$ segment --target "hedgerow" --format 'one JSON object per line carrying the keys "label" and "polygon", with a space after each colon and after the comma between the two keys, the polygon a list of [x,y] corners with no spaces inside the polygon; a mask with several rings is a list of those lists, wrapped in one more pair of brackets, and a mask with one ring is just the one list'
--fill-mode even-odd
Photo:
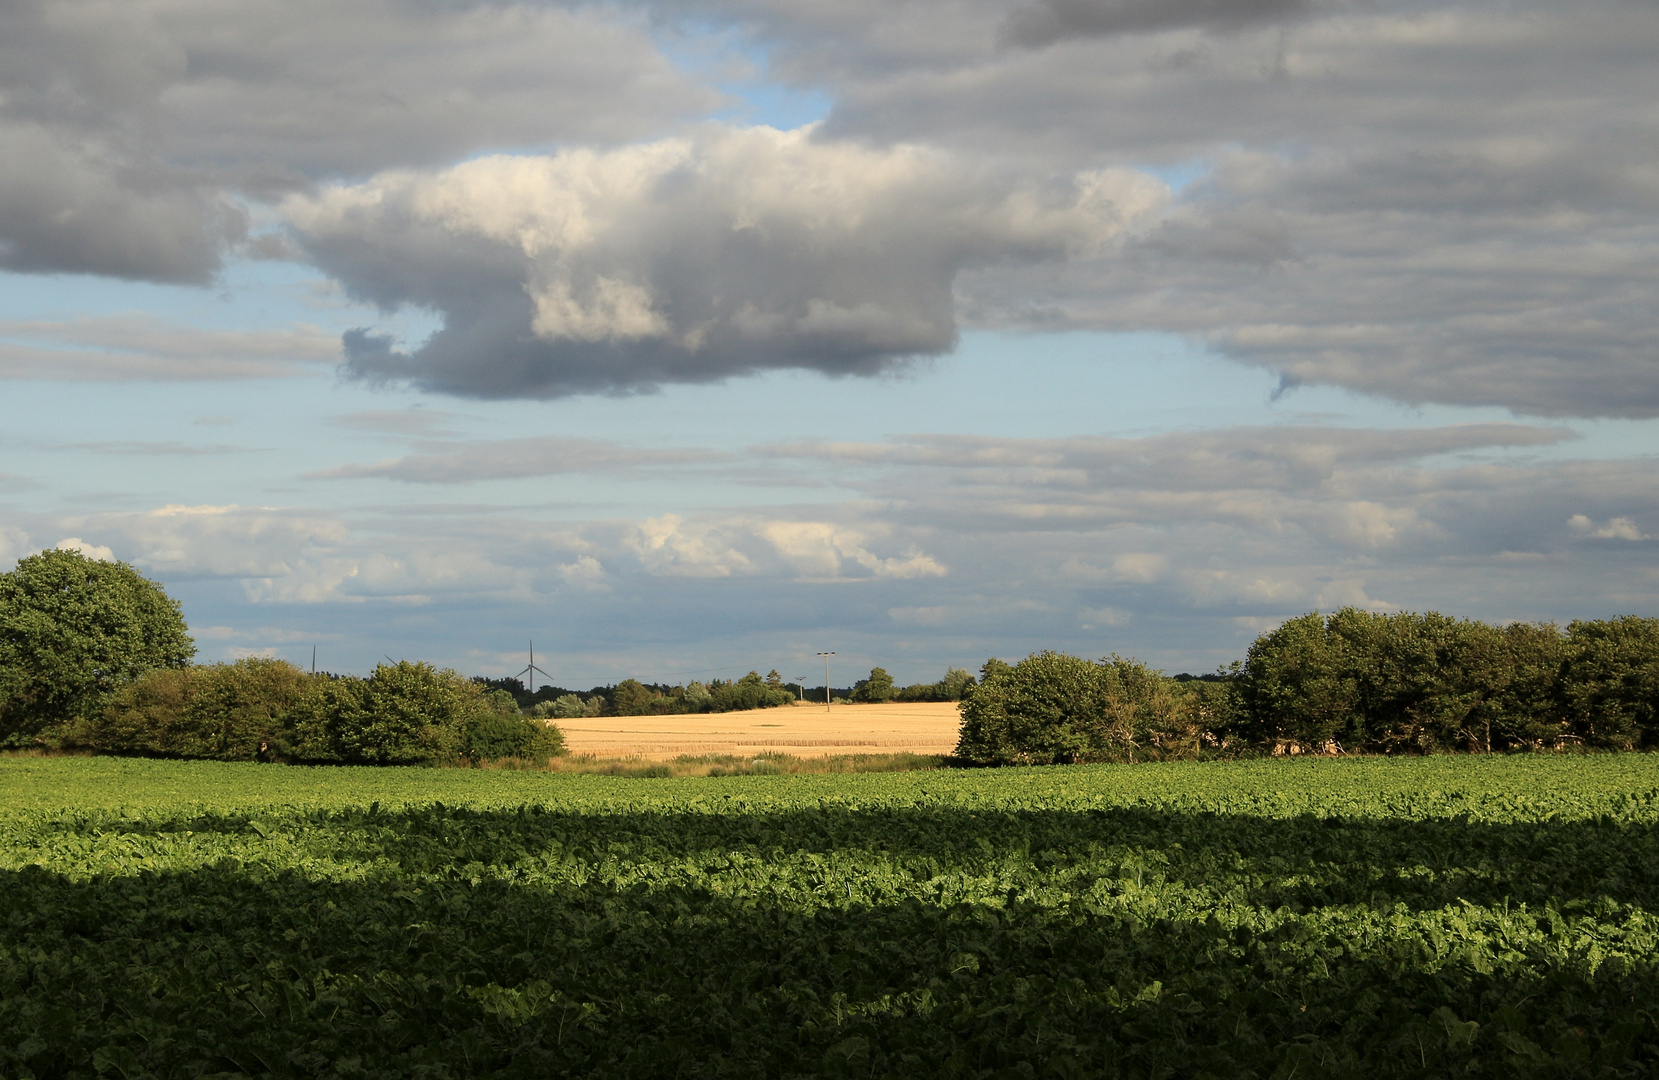
{"label": "hedgerow", "polygon": [[1494,626],[1432,612],[1381,614],[1346,608],[1329,615],[1314,613],[1290,620],[1254,641],[1245,660],[1208,677],[1166,677],[1137,661],[1114,656],[1096,663],[1054,652],[1037,653],[1014,665],[988,660],[981,681],[964,692],[958,759],[981,764],[1118,761],[1268,753],[1424,753],[1649,749],[1659,746],[1659,619],[1629,616],[1608,620]]}
{"label": "hedgerow", "polygon": [[459,758],[548,757],[562,751],[561,733],[543,720],[522,716],[512,696],[484,688],[451,672],[420,663],[381,664],[366,678],[306,675],[285,661],[256,658],[231,663],[151,670],[114,694],[111,704],[73,729],[73,745],[104,752],[235,761],[281,761],[384,765],[445,763]]}

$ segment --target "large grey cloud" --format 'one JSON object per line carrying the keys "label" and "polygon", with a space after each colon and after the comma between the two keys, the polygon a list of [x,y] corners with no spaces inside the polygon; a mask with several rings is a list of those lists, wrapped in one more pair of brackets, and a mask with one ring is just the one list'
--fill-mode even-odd
{"label": "large grey cloud", "polygon": [[[1472,1],[1434,7],[1385,0],[1258,29],[1182,26],[1131,34],[1055,34],[1050,47],[967,50],[923,64],[897,61],[844,83],[827,131],[883,139],[930,138],[955,148],[1043,161],[1153,163],[1204,173],[1162,225],[1106,260],[1060,273],[989,274],[962,286],[971,323],[1171,330],[1201,338],[1229,356],[1278,370],[1291,381],[1334,383],[1409,401],[1502,405],[1535,414],[1652,416],[1659,412],[1659,372],[1646,313],[1659,278],[1659,121],[1650,105],[1659,93],[1659,11],[1620,0],[1573,6]],[[821,60],[815,46],[803,42],[794,61],[808,69]]]}
{"label": "large grey cloud", "polygon": [[[351,372],[465,394],[536,396],[704,379],[780,365],[867,374],[904,355],[948,349],[957,325],[1176,331],[1296,382],[1334,383],[1403,400],[1498,405],[1537,415],[1659,416],[1659,370],[1647,326],[1659,263],[1659,14],[1647,0],[1600,0],[1568,6],[1536,0],[1176,0],[885,0],[636,0],[611,7],[546,3],[230,3],[225,0],[21,0],[0,10],[0,266],[201,282],[259,226],[270,203],[341,180],[359,192],[455,178],[446,168],[486,150],[613,154],[621,144],[654,145],[720,106],[722,94],[675,67],[654,41],[757,45],[776,80],[828,93],[835,106],[815,140],[881,156],[923,146],[969,176],[1003,175],[1005,190],[1037,191],[1052,178],[1119,166],[1201,174],[1160,223],[1092,256],[969,241],[950,214],[908,213],[884,221],[907,240],[865,260],[837,261],[777,218],[751,274],[733,233],[711,228],[743,174],[700,174],[695,200],[668,182],[638,195],[632,216],[667,225],[656,250],[615,228],[569,272],[570,312],[623,311],[643,288],[671,334],[596,335],[590,318],[570,336],[550,335],[546,267],[491,236],[403,209],[405,236],[391,217],[301,226],[311,256],[365,298],[440,310],[447,329],[413,353],[368,332],[348,340]],[[804,318],[813,297],[831,304],[811,334],[754,336],[733,321],[743,308]],[[864,275],[895,299],[842,312]],[[934,176],[942,204],[962,206],[960,177]],[[800,271],[816,260],[824,280],[807,284]]]}
{"label": "large grey cloud", "polygon": [[249,229],[242,200],[273,198],[322,178],[359,176],[394,165],[446,162],[479,150],[545,146],[566,139],[606,142],[634,137],[716,106],[723,96],[679,73],[653,47],[641,22],[594,9],[573,10],[529,4],[368,2],[179,0],[20,0],[0,6],[0,267],[33,272],[73,271],[165,281],[205,282]]}
{"label": "large grey cloud", "polygon": [[443,312],[445,327],[411,354],[366,331],[347,335],[348,368],[361,378],[409,381],[426,388],[481,396],[554,396],[586,391],[631,390],[669,381],[707,381],[768,368],[801,367],[837,374],[872,374],[903,358],[947,351],[957,339],[952,285],[963,270],[994,265],[1065,261],[1109,248],[1166,199],[1164,184],[1129,170],[1091,171],[1053,179],[1003,171],[918,146],[875,147],[816,139],[811,131],[711,126],[690,136],[608,151],[479,159],[442,171],[398,171],[286,201],[283,209],[306,254],[358,297],[391,308],[407,304]]}
{"label": "large grey cloud", "polygon": [[[866,351],[855,327],[814,351],[775,350],[777,361],[853,373],[875,370],[887,356],[947,347],[947,310],[966,325],[1176,331],[1298,383],[1332,383],[1411,402],[1499,405],[1534,415],[1659,415],[1659,377],[1646,315],[1659,275],[1659,122],[1649,105],[1658,93],[1659,18],[1650,5],[1614,0],[1576,6],[1485,0],[1430,6],[1411,0],[1141,4],[1122,0],[1041,0],[1022,9],[976,0],[806,4],[783,0],[709,0],[646,11],[730,20],[769,49],[777,76],[835,94],[821,140],[938,147],[962,162],[1040,177],[1118,165],[1203,173],[1159,223],[1090,259],[961,262],[953,276],[932,275],[924,334]],[[734,339],[713,339],[703,367],[677,350],[634,342],[619,365],[610,347],[567,343],[556,354],[524,332],[532,303],[501,274],[499,288],[382,291],[388,301],[420,302],[449,312],[450,328],[411,358],[368,335],[349,342],[353,371],[466,393],[533,395],[723,375],[763,366]],[[764,286],[726,278],[727,245],[705,236],[697,269],[747,295]],[[944,242],[948,227],[922,216],[913,223],[925,246]],[[337,261],[325,263],[369,294],[374,290]]]}

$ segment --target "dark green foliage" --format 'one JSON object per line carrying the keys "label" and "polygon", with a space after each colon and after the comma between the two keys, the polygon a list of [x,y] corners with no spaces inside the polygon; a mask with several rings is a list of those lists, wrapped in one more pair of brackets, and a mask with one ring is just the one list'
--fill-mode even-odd
{"label": "dark green foliage", "polygon": [[1264,762],[705,780],[570,777],[463,770],[278,770],[210,763],[0,759],[0,1076],[19,1077],[811,1077],[1476,1078],[1638,1077],[1659,1070],[1659,758],[1609,757]]}
{"label": "dark green foliage", "polygon": [[1011,670],[1012,666],[1005,661],[995,658],[990,658],[981,667],[980,681],[984,683],[996,675],[1005,673]]}
{"label": "dark green foliage", "polygon": [[596,698],[586,702],[578,695],[572,693],[563,695],[555,699],[539,702],[530,711],[530,716],[541,719],[570,719],[597,714],[593,711],[602,708],[603,702]]}
{"label": "dark green foliage", "polygon": [[857,702],[870,703],[881,703],[890,700],[895,694],[894,682],[891,676],[884,668],[874,667],[866,679],[858,680],[853,689],[852,699]]}
{"label": "dark green foliage", "polygon": [[116,693],[110,705],[78,729],[77,738],[85,746],[107,752],[242,761],[287,757],[290,752],[290,734],[286,727],[288,713],[314,681],[292,664],[277,659],[249,658],[234,663],[152,670]]}
{"label": "dark green foliage", "polygon": [[127,564],[88,559],[76,551],[52,549],[21,559],[13,570],[0,575],[0,746],[24,746],[53,741],[65,724],[98,713],[118,689],[154,668],[183,667],[195,653],[177,602]]}
{"label": "dark green foliage", "polygon": [[368,764],[448,763],[459,759],[544,758],[562,753],[562,735],[543,720],[522,715],[512,694],[418,663],[383,664],[368,678],[311,677],[281,660],[249,659],[234,663],[152,671],[117,693],[109,708],[77,729],[80,746],[108,753],[245,761],[264,760]]}
{"label": "dark green foliage", "polygon": [[894,692],[892,700],[903,702],[960,701],[967,690],[976,684],[972,674],[963,669],[951,667],[938,682],[929,684],[915,684],[901,688]]}
{"label": "dark green foliage", "polygon": [[961,668],[950,667],[938,684],[941,700],[960,700],[975,683],[974,675]]}
{"label": "dark green foliage", "polygon": [[536,706],[553,701],[574,691],[562,687],[544,684],[532,691],[519,677],[505,677],[501,678],[481,676],[473,676],[470,681],[487,690],[501,690],[512,696],[520,709],[532,709]]}
{"label": "dark green foliage", "polygon": [[638,681],[630,678],[616,685],[611,696],[613,710],[618,715],[641,715],[649,712],[653,694]]}
{"label": "dark green foliage", "polygon": [[318,680],[289,713],[294,756],[302,761],[393,765],[434,763],[456,759],[467,752],[467,727],[478,713],[494,711],[479,688],[451,671],[435,669],[431,664],[405,661],[379,665],[368,679]]}
{"label": "dark green foliage", "polygon": [[1220,723],[1212,701],[1206,711],[1199,693],[1135,660],[1113,656],[1097,663],[1046,650],[1011,666],[986,664],[986,678],[963,697],[961,734],[955,756],[977,764],[1044,764],[1068,762],[1128,761],[1196,755],[1210,733],[1203,723]]}
{"label": "dark green foliage", "polygon": [[1565,748],[1629,749],[1659,744],[1659,620],[1633,617],[1572,623],[1564,634],[1551,624],[1497,627],[1434,613],[1382,615],[1346,608],[1327,616],[1314,613],[1291,620],[1255,641],[1238,680],[1242,736],[1263,748],[1415,753]]}
{"label": "dark green foliage", "polygon": [[1502,627],[1504,671],[1486,700],[1479,707],[1475,718],[1481,729],[1481,750],[1553,748],[1562,744],[1566,731],[1561,703],[1561,677],[1568,650],[1567,640],[1554,624],[1515,624]]}
{"label": "dark green foliage", "polygon": [[750,672],[735,682],[710,681],[709,694],[705,708],[712,712],[724,712],[791,705],[797,700],[793,693],[781,687],[768,687],[756,670]]}
{"label": "dark green foliage", "polygon": [[1659,744],[1659,619],[1629,616],[1608,621],[1576,621],[1568,625],[1560,695],[1570,735],[1590,746],[1620,749]]}
{"label": "dark green foliage", "polygon": [[[540,700],[531,710],[534,716],[556,718],[607,715],[651,715],[706,712],[721,712],[773,707],[795,703],[797,697],[774,676],[766,680],[755,671],[735,681],[711,680],[706,684],[694,681],[682,687],[657,684],[647,684],[631,678],[610,687],[595,687],[586,697],[565,691],[559,697]],[[490,685],[508,680],[493,680]]]}
{"label": "dark green foliage", "polygon": [[1175,680],[1187,696],[1187,719],[1202,746],[1220,748],[1237,747],[1243,743],[1244,716],[1239,691],[1238,673],[1243,665],[1235,661],[1230,667],[1212,676],[1186,680]]}
{"label": "dark green foliage", "polygon": [[[899,688],[894,691],[890,700],[898,702],[931,702],[949,700],[959,700],[959,697],[953,699],[944,697],[940,684],[935,683],[913,684]],[[858,691],[855,685],[854,694]]]}
{"label": "dark green foliage", "polygon": [[1481,708],[1506,682],[1505,635],[1494,627],[1433,613],[1385,615],[1345,608],[1326,618],[1316,613],[1290,621],[1253,643],[1246,664],[1242,694],[1251,715],[1263,724],[1258,736],[1279,743],[1388,751],[1486,748],[1486,712]]}
{"label": "dark green foliage", "polygon": [[1257,741],[1265,743],[1295,743],[1321,747],[1348,734],[1361,717],[1359,685],[1345,638],[1328,631],[1326,618],[1315,613],[1289,620],[1275,630],[1256,639],[1249,651],[1240,692]]}
{"label": "dark green foliage", "polygon": [[498,690],[487,695],[481,703],[485,707],[471,710],[465,723],[465,755],[474,761],[508,758],[544,759],[562,754],[564,750],[562,733],[544,720],[522,714],[511,695]]}

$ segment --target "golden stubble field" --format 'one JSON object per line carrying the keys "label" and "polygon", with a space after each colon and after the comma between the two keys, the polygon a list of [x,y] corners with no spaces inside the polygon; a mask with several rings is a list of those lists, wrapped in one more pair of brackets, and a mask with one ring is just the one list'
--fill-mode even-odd
{"label": "golden stubble field", "polygon": [[870,705],[807,705],[726,713],[586,718],[557,721],[571,753],[605,758],[632,757],[664,762],[682,755],[758,756],[769,753],[807,758],[849,754],[949,754],[957,743],[959,717],[956,702]]}

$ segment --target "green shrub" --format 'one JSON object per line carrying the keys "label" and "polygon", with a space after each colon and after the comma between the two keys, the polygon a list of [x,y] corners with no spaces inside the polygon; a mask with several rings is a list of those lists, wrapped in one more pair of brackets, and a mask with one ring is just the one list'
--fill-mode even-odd
{"label": "green shrub", "polygon": [[1138,661],[1115,656],[1096,662],[1046,650],[1011,666],[986,664],[987,677],[963,697],[961,711],[963,720],[956,757],[979,764],[1040,764],[1099,761],[1121,761],[1194,755],[1215,738],[1204,725],[1205,716],[1196,693]]}
{"label": "green shrub", "polygon": [[974,675],[964,669],[949,666],[939,685],[941,700],[958,701],[975,685]]}
{"label": "green shrub", "polygon": [[[1267,747],[1309,749],[1337,747],[1350,751],[1411,752],[1488,749],[1549,726],[1542,714],[1553,711],[1547,673],[1535,667],[1550,651],[1541,647],[1554,628],[1535,628],[1511,632],[1434,612],[1383,615],[1346,607],[1328,616],[1314,613],[1291,620],[1253,642],[1243,669],[1241,695],[1255,739]],[[1516,691],[1547,700],[1529,700],[1527,716],[1514,714]],[[1523,672],[1517,661],[1523,653],[1534,666]]]}
{"label": "green shrub", "polygon": [[891,700],[902,703],[923,702],[933,702],[946,700],[942,695],[940,686],[936,683],[929,684],[911,684],[895,690],[892,696]]}
{"label": "green shrub", "polygon": [[1469,726],[1477,735],[1477,745],[1470,747],[1481,751],[1555,748],[1563,745],[1570,735],[1562,694],[1562,670],[1568,651],[1567,639],[1555,625],[1516,623],[1501,628],[1503,669],[1473,713]]}
{"label": "green shrub", "polygon": [[544,758],[561,755],[564,751],[563,735],[557,728],[544,720],[525,716],[515,709],[509,712],[499,710],[479,711],[470,716],[466,725],[466,756],[474,761],[507,758]]}
{"label": "green shrub", "polygon": [[77,731],[79,743],[100,751],[221,760],[255,760],[286,756],[289,751],[288,712],[310,686],[311,678],[284,660],[249,658],[237,662],[152,670],[117,692],[109,705],[98,715],[87,720]]}
{"label": "green shrub", "polygon": [[579,695],[566,693],[550,701],[541,702],[531,710],[531,716],[541,719],[574,719],[587,715],[587,705]]}
{"label": "green shrub", "polygon": [[[239,662],[150,671],[117,693],[108,708],[77,728],[78,744],[101,752],[225,760],[287,760],[363,764],[411,764],[508,758],[545,758],[563,753],[563,733],[543,719],[522,715],[513,695],[416,662],[382,665],[368,678],[311,677],[284,661],[253,657]],[[572,694],[576,710],[588,707]]]}
{"label": "green shrub", "polygon": [[424,764],[460,758],[467,749],[467,726],[476,714],[490,710],[478,688],[450,670],[438,670],[428,663],[404,661],[379,665],[368,679],[318,680],[291,710],[295,757],[304,761],[373,764]]}

